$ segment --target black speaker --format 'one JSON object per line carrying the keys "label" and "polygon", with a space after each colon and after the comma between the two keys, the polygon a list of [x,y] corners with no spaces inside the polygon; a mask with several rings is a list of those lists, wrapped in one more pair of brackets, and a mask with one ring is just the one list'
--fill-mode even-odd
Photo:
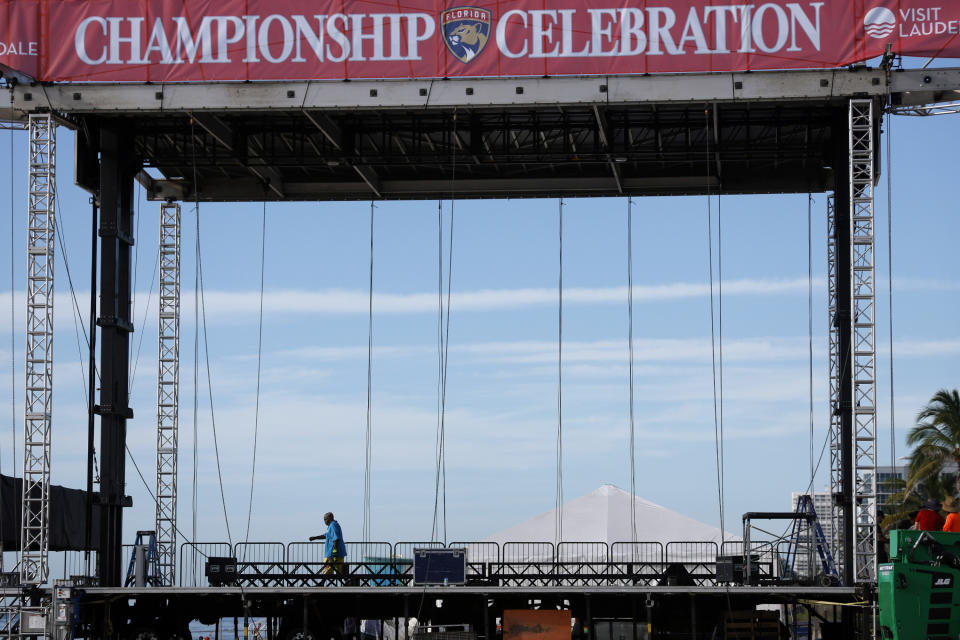
{"label": "black speaker", "polygon": [[234,557],[214,557],[212,556],[207,558],[205,566],[205,574],[208,579],[210,586],[224,586],[235,585],[237,582],[237,559]]}

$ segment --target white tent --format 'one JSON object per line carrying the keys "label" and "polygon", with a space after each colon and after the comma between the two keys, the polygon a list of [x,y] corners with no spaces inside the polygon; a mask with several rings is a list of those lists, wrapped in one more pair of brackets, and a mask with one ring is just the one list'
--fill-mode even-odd
{"label": "white tent", "polygon": [[[686,542],[715,543],[718,551],[722,542],[740,541],[739,537],[729,534],[723,535],[719,528],[701,522],[639,497],[608,483],[590,493],[565,503],[563,509],[562,538],[566,550],[556,550],[563,560],[578,561],[597,551],[587,546],[569,543],[599,542],[606,544],[614,561],[625,555],[634,553],[630,544],[633,538],[630,523],[630,500],[635,501],[637,541],[643,543],[660,543],[666,551],[668,543]],[[554,509],[486,538],[484,542],[497,542],[503,549],[504,543],[533,542],[555,542],[555,528],[556,510]],[[671,555],[680,556],[700,555],[711,545],[696,545],[697,551],[689,544],[687,549],[674,543]],[[536,559],[515,557],[515,553],[524,554],[522,547],[513,543],[511,558],[519,561]]]}

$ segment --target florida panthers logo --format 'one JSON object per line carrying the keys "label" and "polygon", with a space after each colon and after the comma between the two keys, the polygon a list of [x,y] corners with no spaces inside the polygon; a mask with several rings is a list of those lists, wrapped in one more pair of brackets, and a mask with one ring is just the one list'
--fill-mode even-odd
{"label": "florida panthers logo", "polygon": [[485,9],[470,7],[458,7],[443,12],[441,21],[444,42],[448,50],[461,62],[468,63],[483,51],[487,44],[491,28],[491,12]]}

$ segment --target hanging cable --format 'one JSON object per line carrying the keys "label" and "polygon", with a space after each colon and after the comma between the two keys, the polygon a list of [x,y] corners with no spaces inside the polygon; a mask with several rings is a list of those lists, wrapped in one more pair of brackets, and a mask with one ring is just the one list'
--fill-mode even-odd
{"label": "hanging cable", "polygon": [[155,258],[155,262],[151,278],[151,282],[147,301],[142,318],[140,334],[137,349],[135,356],[129,384],[131,389],[134,382],[140,355],[146,331],[145,329],[154,292],[154,288],[158,281],[157,278],[159,263],[159,250]]}
{"label": "hanging cable", "polygon": [[889,349],[890,353],[889,371],[890,377],[890,430],[891,452],[891,473],[895,473],[896,461],[896,445],[894,382],[893,307],[892,282],[892,263],[893,259],[892,248],[892,217],[893,213],[892,194],[892,157],[891,150],[892,128],[892,116],[888,111],[887,116],[886,156],[886,182],[888,217],[887,215],[888,275]]}
{"label": "hanging cable", "polygon": [[226,504],[224,488],[214,410],[208,336],[205,309],[205,301],[202,262],[202,255],[198,252],[198,265],[200,289],[201,315],[206,374],[210,414],[215,456],[221,500],[228,539],[232,547],[232,538]]}
{"label": "hanging cable", "polygon": [[445,327],[443,345],[443,379],[441,399],[441,433],[442,487],[442,509],[443,543],[447,543],[447,501],[446,482],[447,478],[446,469],[445,434],[445,415],[449,362],[450,324],[451,320],[452,274],[453,237],[454,225],[455,200],[451,198],[447,251],[446,308]]}
{"label": "hanging cable", "polygon": [[453,200],[451,200],[450,217],[447,244],[446,308],[444,313],[443,288],[443,265],[442,204],[438,210],[439,220],[438,231],[439,252],[438,275],[439,295],[438,300],[440,324],[439,339],[439,406],[437,440],[437,465],[435,489],[434,528],[438,534],[442,533],[444,544],[447,538],[445,424],[445,412],[448,372],[452,285],[452,262],[454,211]]}
{"label": "hanging cable", "polygon": [[[55,230],[55,237],[61,253],[68,281],[68,287],[70,291],[72,307],[71,314],[75,328],[75,337],[77,342],[78,352],[81,352],[80,360],[82,366],[82,347],[80,343],[81,335],[85,345],[89,347],[89,340],[86,334],[87,327],[84,322],[72,278],[72,273],[69,266],[69,261],[65,245],[62,238],[60,227],[56,225]],[[55,203],[57,210],[58,219],[63,217],[59,209],[59,203],[58,199]],[[84,388],[87,386],[83,383]]]}
{"label": "hanging cable", "polygon": [[[255,418],[249,495],[247,520],[244,541],[249,542],[250,531],[254,493],[258,438],[262,361],[263,312],[264,294],[265,254],[265,237],[266,199],[264,199],[262,207],[261,234],[260,285],[259,298],[258,337],[256,386],[255,397]],[[246,554],[247,546],[245,543],[244,554]]]}
{"label": "hanging cable", "polygon": [[[725,464],[724,403],[724,368],[723,297],[722,227],[722,195],[718,191],[717,198],[717,254],[718,270],[717,274],[718,290],[718,369],[719,391],[719,451],[720,473],[720,500],[721,514],[725,513]],[[721,515],[721,522],[725,521],[723,515]]]}
{"label": "hanging cable", "polygon": [[813,376],[813,284],[812,261],[812,194],[808,193],[807,221],[808,243],[808,361],[809,407],[809,452],[810,482],[813,483],[815,472],[814,458],[815,454],[814,433],[814,399]]}
{"label": "hanging cable", "polygon": [[433,516],[431,530],[431,543],[436,539],[440,505],[440,481],[442,465],[442,441],[441,437],[443,420],[442,416],[443,410],[443,368],[444,363],[443,350],[444,341],[443,310],[443,219],[442,200],[438,200],[437,221],[438,268],[437,307],[438,314],[437,331],[437,359],[438,364],[437,387],[437,415],[435,445],[435,478]]}
{"label": "hanging cable", "polygon": [[[137,291],[139,248],[139,243],[135,243],[133,247],[133,279],[132,283],[131,306],[130,318],[135,321],[136,313]],[[136,196],[136,201],[133,214],[135,229],[134,239],[140,238],[141,202],[141,192],[142,186],[138,181],[135,186]],[[128,382],[128,388],[132,388],[132,382]],[[157,252],[157,261],[159,258],[159,252]],[[128,349],[133,345],[128,344]]]}
{"label": "hanging cable", "polygon": [[[95,322],[96,298],[94,294],[96,281],[97,243],[97,226],[96,205],[94,204],[92,219],[91,276],[91,288],[90,295],[91,305],[89,323],[85,325],[81,313],[69,263],[69,258],[59,225],[54,229],[67,276],[72,305],[71,314],[73,320],[81,374],[81,386],[84,391],[84,401],[88,417],[87,450],[87,468],[86,472],[87,488],[85,503],[85,521],[83,563],[88,576],[91,568],[90,546],[92,511],[92,498],[94,444],[94,416],[93,407],[95,392],[95,382],[99,375],[96,367],[95,354],[96,335]],[[87,349],[88,364],[84,372],[82,348],[80,340],[81,328]],[[54,199],[58,216],[62,219],[58,199]]]}
{"label": "hanging cable", "polygon": [[195,205],[195,271],[194,294],[194,342],[193,365],[193,414],[192,427],[193,431],[192,490],[192,538],[197,540],[198,486],[198,432],[198,417],[199,337],[200,333],[199,312],[199,267],[200,245],[200,227],[199,190],[196,157],[196,141],[194,121],[191,117],[190,123],[191,129],[191,147],[193,171],[193,185]]}
{"label": "hanging cable", "polygon": [[444,327],[443,264],[443,221],[442,200],[438,200],[438,355],[437,422],[435,445],[435,492],[431,543],[438,537],[446,537],[442,532],[446,518],[445,511],[445,414],[446,362],[446,333],[449,329]]}
{"label": "hanging cable", "polygon": [[[13,218],[14,214],[13,197],[13,131],[12,126],[9,130],[11,158],[8,172],[10,176],[11,183],[10,196],[11,200],[10,211],[10,268],[11,284],[10,288],[11,336],[10,342],[11,364],[11,426],[15,425],[15,366],[14,345],[15,337],[13,328],[14,312],[14,279],[13,272],[14,266],[13,253],[14,233]],[[0,571],[4,571],[4,551],[2,538],[0,541]],[[0,509],[0,531],[2,531],[3,519],[2,509]],[[0,482],[0,505],[3,505],[2,492],[2,482]],[[0,455],[0,476],[2,476],[2,455]],[[15,469],[11,471],[11,475],[15,475]]]}
{"label": "hanging cable", "polygon": [[[14,243],[15,234],[14,215],[15,210],[14,195],[14,130],[9,128],[9,187],[10,235],[9,239],[10,247],[9,255],[10,259],[10,372],[11,450],[12,467],[11,474],[16,475],[17,464],[16,459],[16,381],[15,346],[16,342],[15,321],[15,276]],[[2,551],[2,543],[0,543],[0,566],[3,566]],[[10,93],[11,108],[13,105],[13,92],[11,88]]]}
{"label": "hanging cable", "polygon": [[369,273],[368,323],[367,394],[365,447],[364,486],[364,499],[362,528],[363,540],[371,540],[371,492],[372,448],[372,361],[373,339],[373,289],[374,267],[374,219],[375,203],[370,201],[370,240]]}
{"label": "hanging cable", "polygon": [[563,198],[560,197],[558,211],[558,252],[558,314],[557,407],[556,464],[556,497],[555,520],[555,539],[558,544],[562,541],[563,509],[563,446],[562,377],[563,312],[563,209],[564,205]]}
{"label": "hanging cable", "polygon": [[442,508],[443,543],[447,543],[447,513],[445,431],[445,414],[449,356],[449,344],[451,313],[453,237],[456,197],[455,187],[457,162],[456,150],[459,145],[457,111],[454,106],[453,117],[453,144],[451,148],[450,218],[448,233],[447,260],[447,293],[445,327],[443,343],[443,378],[441,400],[441,434]]}
{"label": "hanging cable", "polygon": [[[199,306],[203,337],[210,414],[218,479],[227,536],[232,548],[233,544],[226,504],[215,419],[209,352],[209,344],[206,319],[200,229],[199,184],[196,157],[196,140],[194,120],[190,118],[193,185],[196,217],[195,256],[195,289],[194,293],[195,307],[194,384],[194,416],[193,519],[194,539],[196,541],[198,445],[197,411],[198,383],[198,348],[200,328],[197,324]],[[243,585],[240,583],[241,598],[245,598]]]}
{"label": "hanging cable", "polygon": [[714,272],[712,220],[712,200],[710,174],[710,164],[711,160],[710,149],[709,109],[705,109],[706,163],[706,174],[708,238],[709,283],[710,305],[711,344],[713,400],[716,469],[718,502],[721,536],[724,530],[723,481],[721,454],[721,441],[717,381],[717,359],[714,298]]}
{"label": "hanging cable", "polygon": [[636,485],[635,462],[635,414],[634,375],[633,311],[633,280],[632,217],[632,198],[627,198],[627,265],[628,329],[629,394],[629,441],[630,451],[629,455],[630,467],[630,506],[631,542],[636,543],[638,539],[636,521]]}
{"label": "hanging cable", "polygon": [[456,151],[459,141],[457,130],[457,112],[455,106],[452,117],[451,166],[450,199],[450,218],[447,257],[447,285],[446,318],[444,318],[442,294],[443,288],[443,252],[442,201],[438,201],[438,304],[439,326],[438,333],[439,405],[436,444],[436,467],[434,511],[431,541],[438,535],[438,527],[442,526],[442,537],[445,545],[447,538],[445,428],[445,409],[448,366],[452,273],[453,231],[455,207]]}

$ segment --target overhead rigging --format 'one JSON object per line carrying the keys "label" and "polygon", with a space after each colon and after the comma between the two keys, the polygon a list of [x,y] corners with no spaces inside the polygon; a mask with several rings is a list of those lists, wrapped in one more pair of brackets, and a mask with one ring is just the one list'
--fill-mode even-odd
{"label": "overhead rigging", "polygon": [[[199,348],[200,334],[202,330],[210,415],[219,488],[227,536],[232,547],[233,543],[225,497],[215,418],[205,306],[201,244],[199,194],[195,191],[195,289],[194,293],[195,305],[194,381],[194,438],[193,497],[193,524],[194,532],[193,539],[196,539],[198,452],[198,417],[197,413],[199,356]],[[196,140],[192,119],[191,124],[194,180],[197,175],[197,168],[195,152]]]}
{"label": "overhead rigging", "polygon": [[[892,139],[892,118],[889,110],[887,114],[886,159],[887,230],[888,270],[888,345],[890,354],[889,363],[890,387],[890,461],[891,467],[895,468],[897,444],[896,440],[894,382],[894,357],[893,328],[894,316],[893,312],[892,271],[893,258],[892,247],[892,220],[893,212],[892,189],[892,155],[891,151]],[[955,109],[951,113],[960,113],[960,101],[954,104]]]}
{"label": "overhead rigging", "polygon": [[368,326],[366,423],[365,428],[365,454],[363,507],[362,528],[363,540],[371,540],[371,505],[372,441],[372,365],[373,343],[373,289],[374,267],[374,219],[375,203],[370,201],[370,238],[369,271]]}
{"label": "overhead rigging", "polygon": [[442,538],[445,545],[447,538],[446,469],[445,438],[445,417],[451,308],[453,237],[454,218],[456,197],[456,150],[460,143],[457,130],[457,111],[455,107],[452,114],[452,128],[450,184],[450,219],[448,232],[446,313],[444,315],[443,294],[443,220],[442,199],[438,200],[438,407],[436,444],[436,463],[433,518],[431,530],[431,542],[435,540],[442,529]]}
{"label": "overhead rigging", "polygon": [[[11,431],[12,440],[11,445],[12,470],[16,471],[16,388],[15,349],[15,307],[14,242],[15,229],[14,224],[14,174],[13,170],[14,156],[14,137],[13,128],[8,128],[9,146],[9,203],[10,231],[9,235],[10,249],[9,253],[10,267],[10,360],[10,391]],[[0,542],[0,571],[3,571],[3,553],[2,542]],[[0,456],[0,469],[2,469],[2,456]]]}
{"label": "overhead rigging", "polygon": [[556,479],[555,538],[557,543],[562,542],[563,508],[563,396],[562,365],[563,343],[563,217],[564,201],[561,197],[558,202],[558,305],[557,378],[557,420],[556,443]]}
{"label": "overhead rigging", "polygon": [[[713,222],[710,168],[713,161],[710,150],[710,109],[705,109],[706,162],[707,184],[706,189],[708,244],[711,344],[711,367],[712,379],[716,469],[718,502],[721,536],[724,537],[724,465],[722,407],[722,306],[720,310],[719,393],[718,382],[717,340],[715,325],[714,293]],[[719,281],[722,283],[722,238],[720,223],[720,212],[718,203],[718,229],[717,244]],[[719,292],[722,305],[722,284]]]}
{"label": "overhead rigging", "polygon": [[[262,202],[261,225],[260,287],[259,294],[258,331],[257,360],[254,423],[253,446],[251,466],[250,483],[247,520],[244,541],[249,543],[249,538],[253,507],[257,454],[260,408],[262,360],[264,288],[265,262],[266,212],[266,199]],[[244,554],[247,550],[247,545],[244,545]]]}
{"label": "overhead rigging", "polygon": [[451,197],[448,231],[447,253],[446,299],[444,308],[443,290],[444,286],[443,267],[443,220],[442,201],[438,201],[438,415],[437,420],[435,488],[433,522],[431,534],[431,541],[440,536],[445,544],[447,536],[445,423],[446,396],[449,354],[449,343],[451,308],[453,236],[454,228],[454,201]]}
{"label": "overhead rigging", "polygon": [[636,513],[635,430],[634,362],[633,321],[633,255],[632,238],[633,232],[632,209],[632,198],[627,197],[627,286],[628,308],[628,344],[629,388],[629,442],[630,450],[629,454],[630,472],[630,508],[631,542],[636,543],[638,538],[637,532]]}

